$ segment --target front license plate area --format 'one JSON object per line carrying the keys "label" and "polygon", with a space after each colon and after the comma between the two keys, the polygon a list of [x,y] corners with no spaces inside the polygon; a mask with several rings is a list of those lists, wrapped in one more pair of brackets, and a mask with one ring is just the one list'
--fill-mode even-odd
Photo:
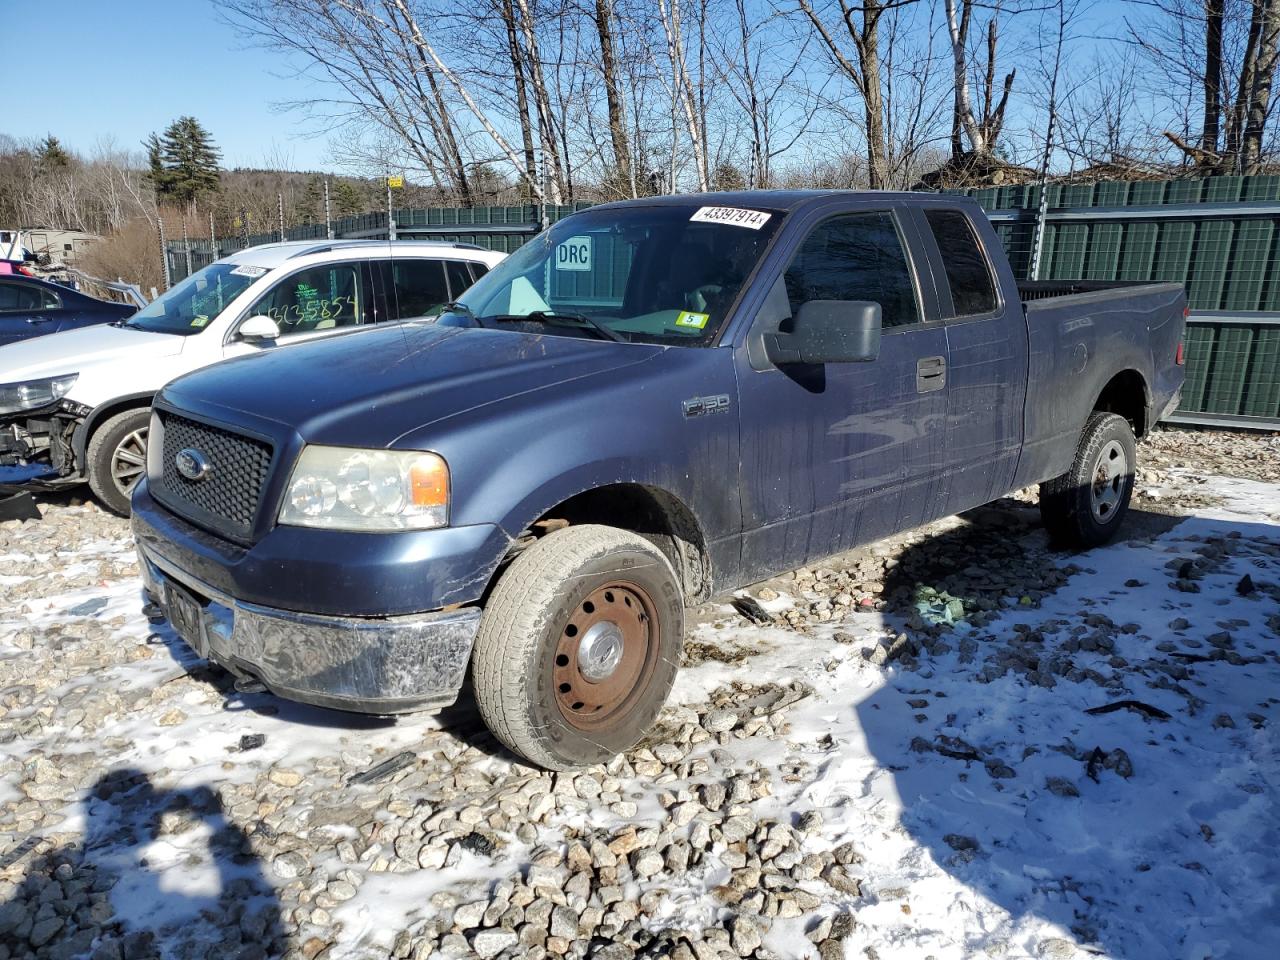
{"label": "front license plate area", "polygon": [[208,644],[203,623],[202,605],[192,594],[171,582],[166,585],[166,602],[168,617],[172,626],[181,638],[202,658],[208,658]]}

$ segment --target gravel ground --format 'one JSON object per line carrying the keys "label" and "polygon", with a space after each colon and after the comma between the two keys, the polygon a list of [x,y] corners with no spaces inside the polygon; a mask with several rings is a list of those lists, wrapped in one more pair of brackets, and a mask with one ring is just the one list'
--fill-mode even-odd
{"label": "gravel ground", "polygon": [[[553,776],[518,764],[487,735],[466,699],[440,716],[383,721],[306,708],[235,689],[228,675],[195,659],[167,628],[142,618],[127,524],[71,497],[46,499],[43,521],[0,527],[0,957],[429,957],[777,957],[1254,955],[1203,932],[1146,929],[1132,904],[1110,902],[1050,863],[999,862],[1021,839],[941,809],[975,790],[992,809],[1011,801],[1085,804],[1090,783],[1152,781],[1148,797],[1179,793],[1154,761],[1133,779],[1141,738],[1092,753],[1049,728],[1053,710],[1104,695],[1141,704],[1118,712],[1135,725],[1172,714],[1227,736],[1268,729],[1273,698],[1248,687],[1253,703],[1216,703],[1189,670],[1276,667],[1280,560],[1277,532],[1280,476],[1280,436],[1162,429],[1143,448],[1133,514],[1120,544],[1076,558],[1053,552],[1042,537],[1031,492],[751,588],[755,603],[712,603],[692,612],[686,670],[653,738],[605,767]],[[1265,800],[1264,818],[1215,816],[1200,797],[1196,875],[1264,873],[1240,850],[1276,842],[1276,780],[1244,793]],[[1115,551],[1118,563],[1142,563],[1122,590],[1091,592],[1100,558]],[[1259,514],[1243,535],[1190,526],[1224,506]],[[1257,582],[1212,599],[1223,610],[1193,623],[1195,606],[1246,568]],[[951,777],[930,803],[908,804],[909,765],[933,772],[915,794]],[[992,718],[1019,701],[1044,704],[1030,722],[991,729]],[[963,684],[988,686],[1004,698],[966,715]],[[1003,876],[1017,876],[1034,892],[1009,894]],[[1205,748],[1206,764],[1227,763],[1221,747]],[[1161,605],[1158,633],[1140,613]],[[1041,759],[1072,770],[1045,778]],[[1171,603],[1183,605],[1192,621],[1170,619]],[[1187,891],[1204,906],[1222,891]],[[1239,490],[1213,477],[1258,481]],[[1183,881],[1160,880],[1171,898]]]}

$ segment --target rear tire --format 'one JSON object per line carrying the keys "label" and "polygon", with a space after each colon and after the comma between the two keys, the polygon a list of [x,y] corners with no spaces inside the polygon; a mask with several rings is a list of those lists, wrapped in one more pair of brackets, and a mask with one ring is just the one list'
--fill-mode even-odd
{"label": "rear tire", "polygon": [[667,698],[680,661],[683,637],[683,596],[679,581],[667,559],[652,543],[632,533],[605,526],[585,524],[550,533],[522,552],[501,576],[486,605],[473,650],[473,688],[478,707],[488,727],[506,747],[535,764],[554,771],[602,763],[633,746],[650,729]]}
{"label": "rear tire", "polygon": [[1087,420],[1071,467],[1065,474],[1040,484],[1040,509],[1043,522],[1053,541],[1062,545],[1087,549],[1107,543],[1115,536],[1129,507],[1133,488],[1136,463],[1136,442],[1129,422],[1119,415],[1094,411]]}
{"label": "rear tire", "polygon": [[145,473],[146,450],[151,412],[150,407],[126,411],[112,416],[97,428],[90,439],[87,451],[87,477],[94,494],[106,509],[119,516],[128,517],[131,511],[130,499],[134,487]]}

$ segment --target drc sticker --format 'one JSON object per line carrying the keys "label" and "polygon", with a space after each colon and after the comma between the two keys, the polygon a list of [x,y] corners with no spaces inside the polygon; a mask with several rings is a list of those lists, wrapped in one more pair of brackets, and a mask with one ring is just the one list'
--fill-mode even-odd
{"label": "drc sticker", "polygon": [[701,207],[689,218],[693,222],[702,222],[727,224],[757,230],[763,227],[771,218],[771,214],[754,210],[739,208],[715,207]]}
{"label": "drc sticker", "polygon": [[559,271],[586,272],[591,270],[592,252],[592,238],[588,236],[574,236],[560,243],[556,248],[555,261],[555,268]]}
{"label": "drc sticker", "polygon": [[709,315],[705,313],[682,311],[678,314],[674,324],[678,327],[697,329],[701,330],[705,327],[709,319]]}
{"label": "drc sticker", "polygon": [[195,328],[202,328],[208,324],[210,319],[207,315],[195,315],[191,322],[191,326]]}
{"label": "drc sticker", "polygon": [[248,265],[243,265],[233,268],[230,272],[232,275],[243,276],[251,278],[257,278],[262,276],[267,272],[266,268]]}

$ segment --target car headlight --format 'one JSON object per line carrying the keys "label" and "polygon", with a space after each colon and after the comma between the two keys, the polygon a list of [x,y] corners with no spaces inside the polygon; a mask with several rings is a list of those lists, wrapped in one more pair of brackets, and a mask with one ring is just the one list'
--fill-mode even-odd
{"label": "car headlight", "polygon": [[433,453],[407,451],[367,450],[316,445],[305,447],[293,470],[279,516],[280,524],[364,531],[440,528],[448,522],[449,472],[445,459]]}
{"label": "car headlight", "polygon": [[62,398],[77,380],[78,375],[74,373],[55,377],[33,380],[17,383],[0,385],[0,414],[8,414],[42,407],[53,403]]}

